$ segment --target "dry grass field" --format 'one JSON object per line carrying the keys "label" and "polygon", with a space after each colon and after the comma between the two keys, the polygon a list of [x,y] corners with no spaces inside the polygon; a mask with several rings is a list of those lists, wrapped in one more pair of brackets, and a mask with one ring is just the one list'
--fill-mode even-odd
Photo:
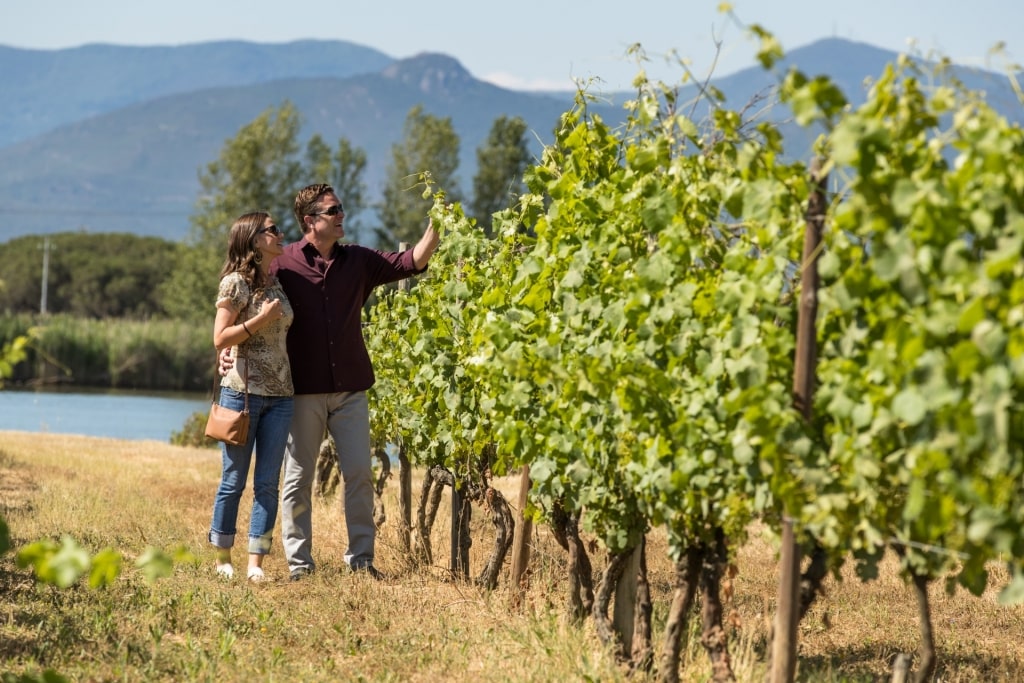
{"label": "dry grass field", "polygon": [[[314,515],[317,574],[302,582],[289,582],[278,539],[265,565],[270,582],[258,585],[220,579],[213,572],[213,553],[205,541],[219,470],[218,451],[76,436],[0,432],[0,513],[7,519],[15,549],[32,540],[70,535],[91,552],[113,546],[126,556],[124,572],[111,588],[96,591],[80,584],[64,590],[36,584],[29,570],[17,568],[12,552],[0,559],[0,681],[12,681],[50,668],[75,681],[470,681],[602,681],[655,680],[657,674],[629,676],[600,643],[589,620],[580,627],[567,620],[566,555],[543,528],[536,529],[526,600],[513,610],[507,564],[499,588],[490,592],[448,578],[449,510],[444,502],[433,531],[434,566],[413,567],[399,548],[394,522],[386,522],[379,533],[377,565],[393,578],[383,583],[347,571],[342,562],[346,535],[337,499],[319,500]],[[886,681],[895,655],[916,652],[918,635],[914,597],[890,563],[877,581],[862,584],[851,574],[826,584],[827,591],[800,625],[798,681]],[[1024,606],[999,607],[993,589],[978,599],[961,590],[948,596],[938,584],[931,595],[939,658],[937,681],[1024,681]],[[736,610],[730,645],[739,682],[763,681],[766,628],[773,613],[777,578],[774,546],[758,529],[751,529],[751,540],[738,550],[734,595],[726,610]],[[648,561],[653,600],[655,648],[659,650],[674,574],[660,530],[650,537]],[[172,576],[149,585],[132,566],[133,559],[150,546],[167,551],[184,546],[196,559],[177,564]],[[709,680],[710,665],[700,646],[693,618],[680,679],[693,682]],[[470,569],[476,576],[491,549],[493,531],[483,512],[475,509]],[[397,480],[391,479],[384,496],[388,515],[397,518]],[[496,484],[514,504],[518,480],[509,477]],[[247,528],[250,497],[242,503],[239,529]],[[603,566],[603,557],[594,555],[595,571]]]}

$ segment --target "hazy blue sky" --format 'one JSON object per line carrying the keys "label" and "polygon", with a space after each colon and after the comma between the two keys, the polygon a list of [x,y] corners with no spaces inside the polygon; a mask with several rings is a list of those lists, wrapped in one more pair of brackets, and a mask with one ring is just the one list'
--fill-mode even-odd
{"label": "hazy blue sky", "polygon": [[[652,62],[645,67],[651,77],[675,83],[684,71],[678,66],[665,63],[672,50],[690,61],[697,75],[705,75],[715,55],[714,38],[723,41],[716,71],[720,76],[753,65],[753,45],[744,30],[718,11],[720,0],[524,0],[496,3],[485,0],[383,0],[296,2],[277,0],[0,0],[0,45],[45,49],[73,47],[96,42],[126,45],[171,45],[229,39],[279,43],[305,38],[339,39],[374,48],[398,59],[427,51],[444,53],[458,59],[475,77],[517,89],[572,88],[572,79],[600,78],[609,88],[627,87],[639,68],[626,55],[627,46],[640,42]],[[756,23],[773,32],[789,50],[831,35],[907,52],[913,39],[917,53],[946,55],[958,62],[1004,70],[1009,62],[1023,63],[1024,1],[1010,0],[737,0],[732,7],[744,24]],[[1006,56],[986,62],[986,54],[1000,40],[1006,43]]]}

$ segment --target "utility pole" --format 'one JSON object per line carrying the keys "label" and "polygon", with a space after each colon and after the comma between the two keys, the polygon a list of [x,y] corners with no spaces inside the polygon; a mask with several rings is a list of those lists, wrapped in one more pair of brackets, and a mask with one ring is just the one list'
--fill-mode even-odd
{"label": "utility pole", "polygon": [[50,241],[48,236],[44,236],[42,249],[43,253],[42,278],[40,306],[40,315],[47,315],[48,277],[49,263]]}

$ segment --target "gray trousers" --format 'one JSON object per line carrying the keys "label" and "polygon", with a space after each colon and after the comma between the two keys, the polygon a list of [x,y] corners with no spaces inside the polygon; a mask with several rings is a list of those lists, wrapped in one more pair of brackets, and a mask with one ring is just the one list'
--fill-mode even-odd
{"label": "gray trousers", "polygon": [[350,567],[357,569],[373,563],[375,535],[373,516],[374,501],[370,449],[368,401],[365,391],[324,394],[294,395],[294,409],[284,462],[284,472],[281,495],[282,542],[290,570],[315,568],[312,552],[312,500],[317,458],[326,430],[330,433],[336,444],[339,468],[344,485],[344,506],[348,543],[344,559]]}

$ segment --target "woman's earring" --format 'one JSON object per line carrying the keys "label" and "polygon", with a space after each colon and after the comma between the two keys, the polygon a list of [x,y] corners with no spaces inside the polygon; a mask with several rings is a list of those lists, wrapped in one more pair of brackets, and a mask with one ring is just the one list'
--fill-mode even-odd
{"label": "woman's earring", "polygon": [[257,250],[255,255],[254,260],[257,265],[261,264],[263,259],[262,252],[258,250]]}

